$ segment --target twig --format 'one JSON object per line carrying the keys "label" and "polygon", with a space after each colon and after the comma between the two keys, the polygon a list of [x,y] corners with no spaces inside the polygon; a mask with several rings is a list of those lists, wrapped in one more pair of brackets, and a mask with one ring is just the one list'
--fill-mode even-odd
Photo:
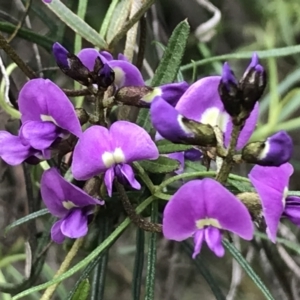
{"label": "twig", "polygon": [[117,179],[115,179],[114,182],[116,188],[120,196],[123,206],[131,221],[140,228],[146,231],[155,232],[162,232],[162,225],[160,224],[150,222],[146,220],[136,213],[134,208],[128,198],[125,190],[122,184],[119,183]]}
{"label": "twig", "polygon": [[3,49],[6,53],[18,66],[29,79],[37,78],[38,77],[32,69],[21,59],[12,47],[6,40],[4,36],[0,33],[0,49]]}

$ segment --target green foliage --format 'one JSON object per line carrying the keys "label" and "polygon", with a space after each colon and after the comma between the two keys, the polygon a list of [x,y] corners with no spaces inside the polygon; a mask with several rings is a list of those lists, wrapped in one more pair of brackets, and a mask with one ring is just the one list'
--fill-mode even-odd
{"label": "green foliage", "polygon": [[140,165],[144,168],[145,171],[147,171],[151,173],[168,173],[179,169],[180,165],[180,163],[176,160],[164,156],[160,156],[158,159],[154,160],[148,160],[140,161]]}
{"label": "green foliage", "polygon": [[82,280],[76,291],[73,297],[72,296],[72,300],[87,300],[89,295],[90,289],[90,284],[88,279]]}
{"label": "green foliage", "polygon": [[175,144],[167,140],[159,140],[156,144],[160,154],[167,154],[176,152],[180,152],[192,149],[192,146],[190,145],[179,144]]}

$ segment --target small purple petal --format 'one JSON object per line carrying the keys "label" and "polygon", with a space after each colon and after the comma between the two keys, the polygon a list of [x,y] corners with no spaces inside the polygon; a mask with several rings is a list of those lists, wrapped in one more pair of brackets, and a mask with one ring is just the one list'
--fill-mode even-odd
{"label": "small purple petal", "polygon": [[44,116],[53,118],[55,124],[77,136],[81,136],[81,127],[75,111],[70,101],[59,87],[48,79],[43,79],[39,78],[37,79],[33,79],[27,82],[20,91],[18,102],[20,111],[22,115],[21,119],[23,124],[27,121],[43,121]]}
{"label": "small purple petal", "polygon": [[52,51],[55,58],[56,62],[58,66],[65,69],[69,69],[70,67],[68,60],[68,57],[69,51],[60,44],[61,43],[55,42],[52,47]]}
{"label": "small purple petal", "polygon": [[68,215],[63,218],[62,221],[61,226],[61,230],[62,234],[70,238],[78,238],[82,237],[86,235],[88,231],[88,226],[87,221],[88,223],[87,215],[82,210],[77,208],[73,208]]}
{"label": "small purple petal", "polygon": [[51,229],[51,239],[55,242],[59,244],[63,243],[63,242],[65,239],[65,237],[62,232],[61,229],[62,220],[58,220],[58,221],[54,223]]}
{"label": "small purple petal", "polygon": [[133,123],[125,121],[118,121],[113,123],[109,130],[110,138],[113,149],[120,148],[124,154],[125,158],[125,163],[130,163],[134,161],[148,159],[156,159],[160,156],[157,148],[155,144],[152,140],[149,134],[141,127]]}
{"label": "small purple petal", "polygon": [[175,153],[171,153],[167,155],[169,158],[177,160],[180,164],[180,165],[179,169],[175,171],[176,174],[180,174],[183,173],[184,169],[184,165],[185,165],[184,163],[185,159],[184,152],[173,152]]}
{"label": "small purple petal", "polygon": [[156,97],[151,104],[150,110],[151,120],[154,127],[161,136],[171,141],[175,142],[181,142],[182,140],[193,136],[194,134],[184,126],[181,121],[183,116],[171,105],[167,103],[164,99],[160,97]]}
{"label": "small purple petal", "polygon": [[275,134],[269,137],[265,142],[265,149],[260,156],[260,160],[257,164],[264,166],[279,166],[289,161],[292,155],[293,149],[293,142],[290,136],[284,131],[280,131]]}
{"label": "small purple petal", "polygon": [[275,243],[278,226],[281,216],[284,210],[284,202],[283,204],[285,190],[286,190],[288,186],[289,178],[293,172],[293,167],[288,162],[278,167],[264,167],[256,165],[251,171],[248,176],[254,186],[260,197],[262,204],[264,217],[268,228],[268,234],[270,239]]}
{"label": "small purple petal", "polygon": [[221,81],[222,81],[229,90],[229,87],[230,89],[229,84],[232,84],[237,85],[238,83],[228,63],[226,61],[223,66],[222,73]]}
{"label": "small purple petal", "polygon": [[160,96],[167,102],[173,106],[175,107],[180,98],[185,92],[188,89],[189,85],[187,82],[183,81],[184,82],[175,83],[171,83],[160,86],[155,89],[157,89],[161,90]]}
{"label": "small purple petal", "polygon": [[12,165],[18,165],[30,157],[33,156],[39,152],[35,149],[34,149],[29,145],[24,145],[20,137],[19,136],[15,136],[6,131],[0,131],[0,156],[7,164]]}
{"label": "small purple petal", "polygon": [[23,124],[20,130],[20,137],[24,140],[34,148],[39,150],[43,150],[49,148],[54,141],[59,137],[59,129],[55,124],[51,122],[35,121],[28,121]]}
{"label": "small purple petal", "polygon": [[108,52],[105,52],[104,55],[101,55],[96,49],[92,48],[83,48],[77,55],[77,56],[83,64],[85,66],[91,71],[93,72],[96,59],[97,58],[99,57],[103,63],[107,63],[108,61],[107,57],[108,58],[111,58],[108,56]]}
{"label": "small purple petal", "polygon": [[111,53],[107,51],[100,51],[100,56],[103,62],[104,62],[102,58],[104,57],[107,63],[108,60],[109,61],[113,60],[113,57]]}
{"label": "small purple petal", "polygon": [[118,89],[124,86],[144,86],[145,84],[142,76],[140,72],[137,67],[130,63],[126,61],[122,60],[113,60],[108,62],[108,65],[114,70],[115,74],[115,79],[114,84],[115,84],[117,89]]}
{"label": "small purple petal", "polygon": [[194,237],[194,242],[195,246],[194,247],[194,251],[192,257],[194,260],[199,253],[200,253],[202,246],[202,244],[204,240],[204,233],[205,229],[201,229],[196,231]]}
{"label": "small purple petal", "polygon": [[125,55],[121,53],[119,53],[118,56],[118,60],[121,60],[129,62],[129,61]]}
{"label": "small purple petal", "polygon": [[82,190],[69,182],[68,182],[61,176],[56,168],[51,168],[44,172],[41,179],[41,192],[42,198],[45,204],[51,213],[52,214],[60,218],[64,216],[69,213],[69,209],[64,206],[64,203],[70,203],[74,206],[79,207],[83,207],[91,205],[104,204],[104,202],[93,198],[87,194]]}
{"label": "small purple petal", "polygon": [[131,187],[137,190],[140,190],[141,188],[141,186],[139,182],[135,179],[135,175],[133,171],[131,166],[127,164],[123,164],[121,167],[121,171],[123,175],[127,180]]}
{"label": "small purple petal", "polygon": [[200,150],[196,149],[189,149],[191,150],[186,150],[184,153],[185,160],[186,159],[193,161],[199,161],[203,156],[202,152]]}
{"label": "small purple petal", "polygon": [[224,256],[225,252],[224,248],[222,244],[222,235],[219,229],[216,228],[211,226],[208,226],[208,227],[204,229],[205,236],[205,240],[209,248],[214,252],[216,256],[220,257]]}
{"label": "small purple petal", "polygon": [[300,197],[292,196],[288,196],[286,199],[286,204],[283,216],[287,217],[290,221],[294,223],[295,225],[300,226]]}
{"label": "small purple petal", "polygon": [[115,174],[114,169],[114,167],[112,167],[108,169],[105,173],[104,179],[105,185],[107,189],[108,195],[111,197],[112,196],[113,182]]}
{"label": "small purple petal", "polygon": [[[105,161],[103,160],[103,156],[105,152],[111,152],[115,150],[111,146],[111,140],[109,132],[107,128],[100,126],[92,126],[84,131],[84,132],[77,143],[74,149],[73,156],[73,160],[71,168],[73,176],[78,180],[86,180],[91,178],[107,170],[109,166],[105,165]],[[125,134],[124,132],[121,134]]]}

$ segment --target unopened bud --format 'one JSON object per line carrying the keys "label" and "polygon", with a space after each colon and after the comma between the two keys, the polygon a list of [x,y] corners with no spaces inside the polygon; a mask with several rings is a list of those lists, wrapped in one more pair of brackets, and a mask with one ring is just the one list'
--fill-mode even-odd
{"label": "unopened bud", "polygon": [[250,163],[254,163],[263,166],[279,166],[289,161],[292,155],[293,147],[292,138],[284,131],[280,131],[275,134],[269,137],[266,141],[262,142],[253,142],[248,144],[243,148],[242,153],[242,159]]}
{"label": "unopened bud", "polygon": [[56,42],[53,46],[53,52],[56,62],[59,67],[66,75],[82,84],[83,85],[87,86],[91,84],[90,75],[89,76],[90,73],[87,67],[85,67],[77,56],[67,51],[63,46]]}
{"label": "unopened bud", "polygon": [[102,88],[106,90],[114,81],[115,77],[115,75],[114,71],[110,68],[108,64],[105,63],[98,73],[97,76],[97,84],[99,88]]}
{"label": "unopened bud", "polygon": [[142,87],[136,86],[129,86],[127,87],[123,87],[118,90],[115,95],[115,101],[119,102],[123,104],[140,107],[145,107],[149,108],[151,104],[143,100],[144,96],[152,92],[153,88],[145,86],[140,86]]}
{"label": "unopened bud", "polygon": [[256,53],[254,53],[251,62],[243,76],[240,82],[240,89],[242,93],[242,97],[243,101],[242,104],[245,110],[251,112],[253,109],[255,104],[259,100],[263,93],[267,83],[266,78],[266,73],[263,67],[259,63],[258,57]]}
{"label": "unopened bud", "polygon": [[240,93],[237,80],[236,79],[232,70],[227,62],[225,62],[223,66],[222,75],[222,76],[218,89],[220,97],[223,103],[224,107],[226,111],[230,116],[234,117],[238,116],[241,112],[241,100]]}

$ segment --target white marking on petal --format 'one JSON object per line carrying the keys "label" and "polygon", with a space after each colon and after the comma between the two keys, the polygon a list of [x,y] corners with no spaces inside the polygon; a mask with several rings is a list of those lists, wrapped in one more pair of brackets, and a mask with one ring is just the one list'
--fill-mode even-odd
{"label": "white marking on petal", "polygon": [[68,201],[63,201],[62,203],[64,207],[65,208],[69,210],[75,207],[79,207],[76,205],[71,201],[67,200]]}
{"label": "white marking on petal", "polygon": [[188,134],[192,134],[193,133],[190,129],[185,126],[182,120],[183,118],[183,116],[179,114],[177,118],[178,123],[181,128],[184,132]]}
{"label": "white marking on petal", "polygon": [[114,160],[113,153],[108,152],[104,152],[102,156],[102,160],[104,164],[107,168],[110,168],[113,164],[114,166],[115,161]]}
{"label": "white marking on petal", "polygon": [[214,127],[214,126],[218,126],[224,133],[226,130],[226,128],[229,121],[229,115],[225,112],[221,112],[217,107],[213,107],[208,109],[203,113],[199,122],[204,124],[208,124]]}
{"label": "white marking on petal", "polygon": [[218,220],[213,218],[206,218],[204,219],[203,219],[196,221],[196,225],[198,229],[202,229],[206,226],[212,226],[219,229],[223,229],[222,228]]}
{"label": "white marking on petal", "polygon": [[286,199],[288,195],[288,190],[289,192],[288,187],[285,187],[283,193],[282,204],[283,202],[283,208],[285,208],[286,203]]}
{"label": "white marking on petal", "polygon": [[151,103],[156,96],[161,96],[162,94],[162,89],[158,87],[157,87],[153,89],[153,91],[145,95],[141,100],[148,103]]}
{"label": "white marking on petal", "polygon": [[117,163],[121,163],[125,162],[125,157],[124,153],[121,148],[117,147],[119,148],[116,148],[113,154],[116,165]]}
{"label": "white marking on petal", "polygon": [[264,148],[258,156],[258,159],[261,160],[265,159],[267,156],[270,150],[270,142],[269,144],[268,139],[265,143],[265,147]]}
{"label": "white marking on petal", "polygon": [[126,75],[123,70],[119,67],[114,67],[113,70],[115,74],[115,77],[114,84],[119,88],[124,85],[125,80],[126,76]]}
{"label": "white marking on petal", "polygon": [[109,168],[114,165],[120,163],[124,163],[125,161],[125,157],[124,153],[121,148],[119,148],[119,147],[115,149],[114,152],[104,152],[102,156],[102,160],[104,164],[107,168]]}
{"label": "white marking on petal", "polygon": [[53,118],[52,116],[46,115],[41,114],[40,116],[42,121],[49,121],[53,123],[58,126],[56,122]]}

